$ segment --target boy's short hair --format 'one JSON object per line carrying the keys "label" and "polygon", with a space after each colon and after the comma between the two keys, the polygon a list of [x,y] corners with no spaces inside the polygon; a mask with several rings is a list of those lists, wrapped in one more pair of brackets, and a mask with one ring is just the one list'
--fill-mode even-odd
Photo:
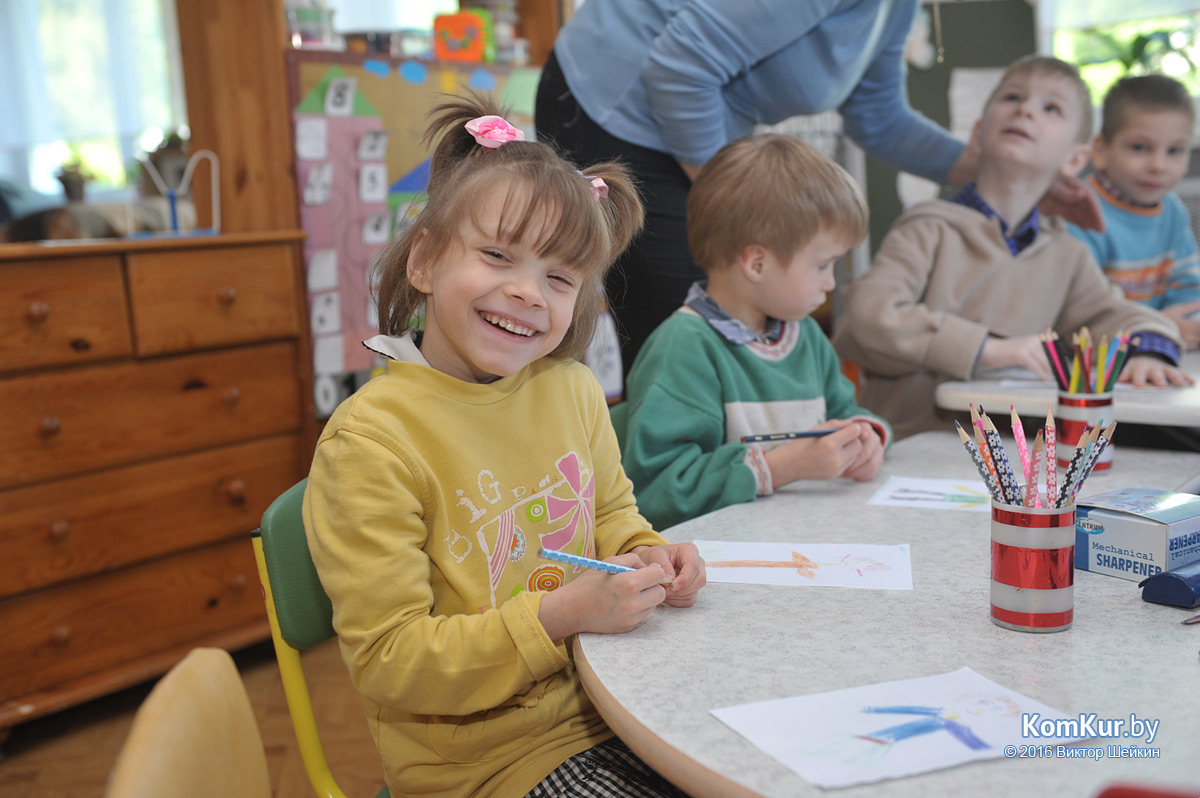
{"label": "boy's short hair", "polygon": [[1077,143],[1090,143],[1094,124],[1093,119],[1093,109],[1090,90],[1082,78],[1077,67],[1060,59],[1042,55],[1030,55],[1021,58],[1011,64],[1005,72],[996,87],[988,97],[987,105],[990,105],[1005,82],[1014,76],[1023,75],[1037,75],[1061,77],[1070,83],[1080,102],[1080,128],[1077,134]]}
{"label": "boy's short hair", "polygon": [[1117,81],[1107,92],[1103,101],[1102,120],[1100,136],[1110,142],[1126,124],[1130,113],[1134,110],[1147,111],[1178,111],[1185,114],[1193,124],[1195,120],[1195,107],[1188,91],[1182,83],[1165,75],[1154,74],[1150,75],[1128,76]]}
{"label": "boy's short hair", "polygon": [[867,234],[868,210],[861,192],[847,172],[826,156],[794,136],[775,134],[760,134],[740,138],[725,145],[704,167],[691,189],[687,205],[688,242],[696,263],[707,273],[731,265],[746,246],[760,244],[778,258],[788,259],[813,240],[822,228],[843,236],[851,246]]}

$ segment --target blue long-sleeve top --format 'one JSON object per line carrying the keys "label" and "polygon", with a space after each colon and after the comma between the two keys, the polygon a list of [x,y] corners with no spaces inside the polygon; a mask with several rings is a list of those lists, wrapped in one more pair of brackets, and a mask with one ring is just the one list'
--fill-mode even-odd
{"label": "blue long-sleeve top", "polygon": [[569,87],[587,115],[614,137],[673,155],[683,164],[703,164],[726,142],[751,132],[755,124],[773,124],[792,116],[839,109],[845,130],[865,150],[902,170],[942,182],[965,145],[908,106],[903,51],[917,5],[916,0],[588,0],[560,32],[554,49]]}

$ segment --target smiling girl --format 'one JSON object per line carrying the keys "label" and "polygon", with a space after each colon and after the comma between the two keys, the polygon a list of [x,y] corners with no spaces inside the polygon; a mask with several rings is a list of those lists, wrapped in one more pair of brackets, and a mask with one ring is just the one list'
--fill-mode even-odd
{"label": "smiling girl", "polygon": [[[679,794],[612,736],[579,682],[566,643],[575,632],[625,632],[635,627],[661,603],[690,607],[705,580],[703,563],[692,544],[668,545],[638,513],[620,458],[601,387],[578,358],[592,337],[604,273],[641,225],[642,207],[623,167],[604,163],[579,172],[545,144],[530,142],[477,97],[436,108],[426,140],[441,136],[432,159],[427,204],[411,226],[382,253],[377,263],[380,335],[364,343],[389,359],[388,369],[337,408],[318,442],[305,499],[304,518],[313,559],[332,604],[342,653],[363,701],[393,795],[604,795],[675,796]],[[619,575],[583,570],[538,558],[539,547],[610,560],[636,569]]]}

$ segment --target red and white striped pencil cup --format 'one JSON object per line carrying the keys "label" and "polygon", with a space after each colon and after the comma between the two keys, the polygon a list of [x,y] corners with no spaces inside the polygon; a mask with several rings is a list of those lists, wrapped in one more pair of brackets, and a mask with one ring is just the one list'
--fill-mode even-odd
{"label": "red and white striped pencil cup", "polygon": [[1036,633],[1058,632],[1069,629],[1073,620],[1073,584],[1076,504],[1060,508],[1035,508],[1005,504],[993,500],[991,514],[992,575],[991,582],[991,617],[994,623],[1007,629]]}
{"label": "red and white striped pencil cup", "polygon": [[[1107,424],[1113,421],[1113,393],[1088,394],[1059,391],[1055,416],[1057,432],[1056,457],[1060,468],[1067,468],[1074,448],[1086,430],[1097,425],[1102,421]],[[1110,443],[1103,451],[1093,468],[1093,472],[1103,473],[1111,469],[1113,458],[1113,447]]]}

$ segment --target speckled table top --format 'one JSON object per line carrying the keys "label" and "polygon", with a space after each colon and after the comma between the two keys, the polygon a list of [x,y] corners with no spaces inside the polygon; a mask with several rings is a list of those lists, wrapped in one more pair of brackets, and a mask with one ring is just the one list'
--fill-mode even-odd
{"label": "speckled table top", "polygon": [[[582,635],[576,642],[576,655],[604,686],[593,697],[616,728],[621,715],[645,740],[634,746],[667,773],[698,764],[710,771],[690,786],[696,795],[756,794],[783,797],[823,794],[710,715],[712,708],[942,673],[968,666],[985,677],[1068,714],[1095,713],[1101,718],[1150,718],[1160,720],[1157,759],[999,759],[837,791],[840,796],[1014,795],[1092,796],[1115,781],[1200,789],[1200,628],[1179,623],[1197,611],[1143,603],[1136,582],[1076,571],[1074,625],[1065,632],[1036,635],[1002,629],[989,620],[990,522],[986,513],[873,506],[865,503],[889,475],[966,479],[975,471],[953,432],[916,435],[893,446],[876,481],[797,483],[769,498],[727,508],[665,531],[667,539],[911,544],[914,590],[902,591],[730,584],[708,584],[692,609],[659,608],[644,625],[625,635]],[[1200,471],[1200,454],[1117,448],[1113,472],[1089,479],[1084,495],[1129,486],[1175,488]]]}

